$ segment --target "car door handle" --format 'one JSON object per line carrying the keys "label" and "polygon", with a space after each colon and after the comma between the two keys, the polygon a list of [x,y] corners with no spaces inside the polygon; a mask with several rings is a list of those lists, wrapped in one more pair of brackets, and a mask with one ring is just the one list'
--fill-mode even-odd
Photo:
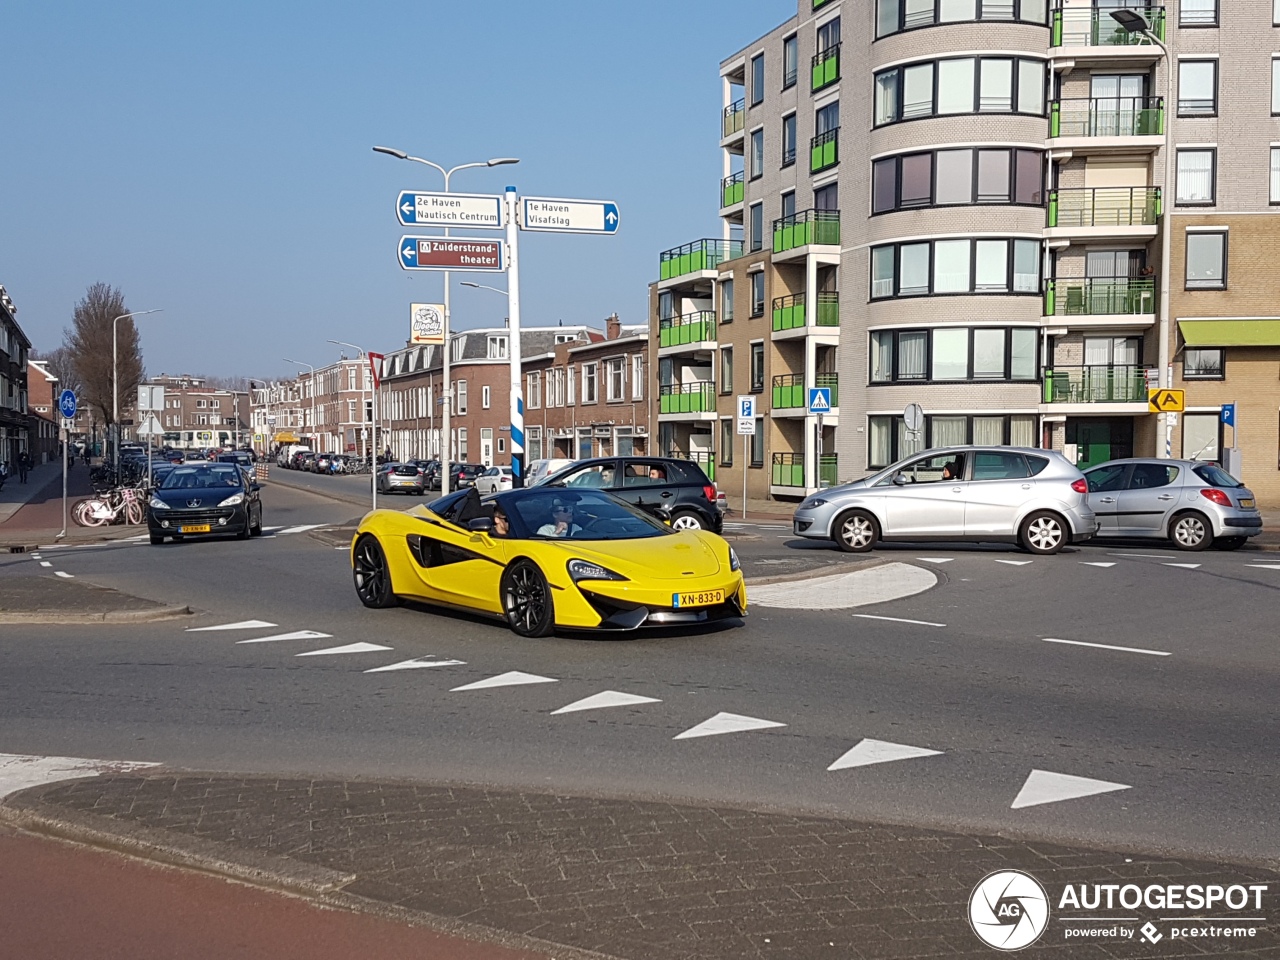
{"label": "car door handle", "polygon": [[951,489],[953,493],[959,493],[963,492],[963,488],[958,486],[951,488]]}
{"label": "car door handle", "polygon": [[1174,496],[1169,495],[1161,495],[1157,498],[1160,500],[1166,500],[1164,501],[1176,499]]}
{"label": "car door handle", "polygon": [[673,494],[669,491],[665,491],[661,493],[661,497],[665,499],[670,498]]}
{"label": "car door handle", "polygon": [[1116,502],[1116,498],[1108,497],[1100,498],[1099,502],[1104,503],[1112,503]]}
{"label": "car door handle", "polygon": [[1022,484],[1021,487],[1023,490],[1027,490],[1032,489],[1032,485],[1030,484]]}

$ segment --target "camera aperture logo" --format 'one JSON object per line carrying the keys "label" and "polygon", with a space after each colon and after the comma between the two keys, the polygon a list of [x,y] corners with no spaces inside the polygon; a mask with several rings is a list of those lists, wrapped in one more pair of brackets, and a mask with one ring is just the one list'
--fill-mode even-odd
{"label": "camera aperture logo", "polygon": [[1033,876],[1017,870],[1005,870],[988,874],[974,889],[969,900],[969,920],[974,933],[987,945],[1002,951],[1016,951],[1029,946],[1041,937],[1049,923],[1049,902],[1047,892]]}

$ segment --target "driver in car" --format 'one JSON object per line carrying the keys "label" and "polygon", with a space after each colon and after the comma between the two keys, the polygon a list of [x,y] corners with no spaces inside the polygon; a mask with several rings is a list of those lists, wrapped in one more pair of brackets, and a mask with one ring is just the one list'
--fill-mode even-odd
{"label": "driver in car", "polygon": [[541,526],[536,533],[540,536],[559,537],[574,536],[581,531],[581,527],[573,522],[573,511],[572,504],[558,500],[554,500],[552,510],[552,522]]}

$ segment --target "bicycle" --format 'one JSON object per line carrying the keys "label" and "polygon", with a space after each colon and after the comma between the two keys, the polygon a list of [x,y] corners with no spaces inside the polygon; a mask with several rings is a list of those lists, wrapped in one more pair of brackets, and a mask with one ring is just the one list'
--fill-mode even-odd
{"label": "bicycle", "polygon": [[145,512],[142,495],[139,488],[131,487],[120,487],[110,491],[103,496],[85,499],[78,502],[72,512],[72,517],[76,523],[83,526],[94,527],[117,523],[121,520],[130,525],[139,525],[145,521]]}

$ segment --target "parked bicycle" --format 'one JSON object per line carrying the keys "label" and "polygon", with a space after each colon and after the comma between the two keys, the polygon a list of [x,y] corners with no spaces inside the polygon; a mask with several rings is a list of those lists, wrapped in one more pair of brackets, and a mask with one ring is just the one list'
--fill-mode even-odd
{"label": "parked bicycle", "polygon": [[73,521],[82,526],[95,527],[123,522],[132,525],[142,524],[145,519],[145,489],[136,487],[118,487],[101,495],[79,501],[72,510]]}

